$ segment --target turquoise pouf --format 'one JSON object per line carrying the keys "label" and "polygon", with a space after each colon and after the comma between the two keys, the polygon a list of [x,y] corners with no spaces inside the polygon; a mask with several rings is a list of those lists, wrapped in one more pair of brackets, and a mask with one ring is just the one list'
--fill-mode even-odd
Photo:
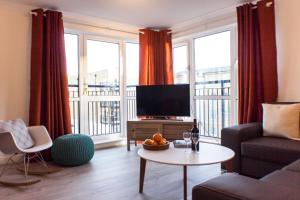
{"label": "turquoise pouf", "polygon": [[76,166],[84,164],[88,162],[93,158],[94,152],[94,144],[92,140],[89,136],[78,134],[70,134],[62,136],[54,140],[53,145],[51,149],[51,154],[54,162],[57,164],[65,166]]}

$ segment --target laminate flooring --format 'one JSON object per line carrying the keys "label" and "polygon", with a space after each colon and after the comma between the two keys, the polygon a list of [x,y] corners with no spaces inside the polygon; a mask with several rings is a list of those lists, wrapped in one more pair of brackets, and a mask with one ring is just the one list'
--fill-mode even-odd
{"label": "laminate flooring", "polygon": [[[139,166],[140,160],[137,154],[137,150],[142,147],[135,147],[132,145],[132,150],[128,152],[125,146],[99,150],[96,151],[94,157],[91,162],[83,166],[66,168],[57,173],[41,176],[42,181],[34,185],[23,187],[7,187],[0,184],[0,200],[179,200],[183,199],[183,167],[166,165],[151,162],[147,162],[144,186],[144,194],[138,193],[139,185]],[[193,186],[217,176],[221,173],[219,164],[204,166],[194,166],[188,167],[188,198],[191,199],[191,194]],[[18,173],[11,167],[7,173],[8,174]]]}

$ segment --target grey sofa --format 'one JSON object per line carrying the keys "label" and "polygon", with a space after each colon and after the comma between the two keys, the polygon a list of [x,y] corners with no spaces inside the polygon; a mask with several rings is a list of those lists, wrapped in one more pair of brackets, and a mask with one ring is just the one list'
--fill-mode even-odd
{"label": "grey sofa", "polygon": [[256,179],[244,176],[234,173],[227,173],[208,181],[194,187],[192,193],[192,200],[300,200],[300,159],[296,161],[280,170],[277,170],[266,176],[258,180]]}
{"label": "grey sofa", "polygon": [[221,144],[235,151],[235,155],[233,162],[233,171],[237,173],[227,173],[206,182],[198,185],[193,188],[192,195],[192,200],[296,200],[300,200],[300,141],[273,137],[263,137],[262,123],[250,123],[222,129],[221,136]]}
{"label": "grey sofa", "polygon": [[300,158],[300,141],[293,140],[280,138],[270,137],[263,137],[262,123],[248,123],[250,124],[245,124],[222,129],[221,136],[221,145],[228,147],[233,150],[236,154],[233,160],[233,171],[238,173],[244,175],[257,178],[260,178],[291,163],[299,158]]}

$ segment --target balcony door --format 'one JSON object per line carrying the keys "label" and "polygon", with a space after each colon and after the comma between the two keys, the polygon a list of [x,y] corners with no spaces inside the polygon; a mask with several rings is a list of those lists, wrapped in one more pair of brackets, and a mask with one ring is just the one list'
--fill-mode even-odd
{"label": "balcony door", "polygon": [[92,136],[118,136],[121,132],[121,113],[122,106],[121,99],[122,91],[120,86],[121,60],[120,54],[121,50],[121,42],[90,36],[85,36],[73,34],[65,34],[65,41],[69,82],[70,103],[73,133],[83,133]]}
{"label": "balcony door", "polygon": [[235,77],[236,75],[234,65],[235,61],[234,44],[234,32],[230,30],[206,35],[194,39],[193,43],[194,47],[194,104],[195,114],[201,126],[201,133],[205,136],[209,137],[220,138],[220,133],[222,128],[234,124],[236,115],[235,102],[236,97],[235,92]]}
{"label": "balcony door", "polygon": [[84,120],[84,128],[91,136],[104,135],[117,134],[121,132],[121,102],[120,79],[120,43],[93,37],[88,37],[84,39],[85,55],[83,73],[83,94],[82,101]]}

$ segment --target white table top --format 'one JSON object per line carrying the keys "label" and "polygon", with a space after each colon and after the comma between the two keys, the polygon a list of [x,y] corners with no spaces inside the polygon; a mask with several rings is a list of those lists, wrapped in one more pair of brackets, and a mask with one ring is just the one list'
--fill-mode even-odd
{"label": "white table top", "polygon": [[205,165],[225,162],[233,158],[235,154],[232,150],[226,147],[220,145],[207,143],[199,143],[199,152],[194,152],[189,148],[174,148],[173,144],[171,141],[170,148],[166,150],[156,151],[152,151],[143,149],[143,148],[139,149],[138,154],[141,157],[147,160],[159,163],[173,165],[184,165],[188,166],[193,165]]}

